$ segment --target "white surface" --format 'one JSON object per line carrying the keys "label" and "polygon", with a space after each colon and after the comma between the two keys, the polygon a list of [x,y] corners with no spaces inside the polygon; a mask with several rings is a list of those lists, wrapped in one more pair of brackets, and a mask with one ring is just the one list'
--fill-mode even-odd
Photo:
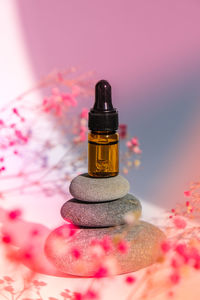
{"label": "white surface", "polygon": [[34,81],[32,72],[30,64],[28,58],[23,40],[18,22],[18,18],[15,6],[15,1],[6,0],[8,1],[0,1],[0,28],[1,44],[0,67],[0,80],[1,84],[0,91],[0,107],[4,103],[6,103],[16,97],[25,90],[32,86]]}

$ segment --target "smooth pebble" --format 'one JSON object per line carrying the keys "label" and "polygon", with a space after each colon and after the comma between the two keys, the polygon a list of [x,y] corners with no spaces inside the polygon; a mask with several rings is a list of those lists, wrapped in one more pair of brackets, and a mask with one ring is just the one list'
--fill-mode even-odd
{"label": "smooth pebble", "polygon": [[[109,228],[104,228],[72,229],[70,225],[67,224],[60,227],[51,232],[46,241],[45,248],[45,252],[48,258],[57,269],[68,274],[87,277],[96,276],[105,276],[121,274],[135,271],[148,266],[158,261],[162,256],[160,244],[165,238],[164,233],[158,228],[148,223],[139,220],[134,226],[123,225]],[[101,256],[101,249],[105,249],[105,255]],[[98,248],[97,240],[101,243],[102,247]],[[112,247],[109,247],[109,238],[112,242]]]}
{"label": "smooth pebble", "polygon": [[78,200],[74,199],[69,200],[62,206],[61,211],[61,216],[66,220],[78,226],[93,227],[107,227],[112,226],[121,225],[126,223],[126,217],[132,217],[133,221],[138,219],[141,215],[142,208],[139,200],[132,195],[128,194],[123,197],[119,199],[107,202],[94,203],[86,202],[82,202]]}
{"label": "smooth pebble", "polygon": [[123,177],[124,176],[118,175],[113,177],[105,178],[95,178],[91,177],[86,173],[78,176],[74,178],[71,182],[69,189],[72,196],[76,199],[81,201],[92,202],[101,202],[114,200],[120,198],[124,196],[128,193],[130,188],[128,180]]}

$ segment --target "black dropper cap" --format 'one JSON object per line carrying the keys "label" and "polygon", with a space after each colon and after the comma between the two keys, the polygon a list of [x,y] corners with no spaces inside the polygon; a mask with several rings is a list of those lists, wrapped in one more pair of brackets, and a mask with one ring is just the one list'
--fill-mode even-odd
{"label": "black dropper cap", "polygon": [[109,83],[105,80],[98,81],[95,87],[95,100],[94,107],[90,110],[89,115],[88,128],[93,131],[114,131],[118,129],[118,114],[117,110],[113,107],[112,102],[111,91],[111,87]]}

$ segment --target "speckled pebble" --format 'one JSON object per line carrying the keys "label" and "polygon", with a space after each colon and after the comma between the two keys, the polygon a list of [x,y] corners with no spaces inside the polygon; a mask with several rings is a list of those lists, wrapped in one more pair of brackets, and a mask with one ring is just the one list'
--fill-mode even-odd
{"label": "speckled pebble", "polygon": [[61,216],[65,219],[69,221],[78,226],[93,227],[104,227],[120,225],[125,224],[125,216],[128,214],[132,214],[133,219],[138,219],[141,215],[142,208],[139,200],[132,195],[128,194],[123,197],[119,199],[107,202],[94,203],[82,202],[76,199],[72,199],[68,201],[62,206],[61,211]]}
{"label": "speckled pebble", "polygon": [[[96,276],[101,267],[106,268],[111,271],[109,271],[102,276],[104,276],[121,274],[135,271],[148,266],[158,261],[161,257],[160,243],[165,239],[165,236],[161,230],[151,224],[139,220],[134,226],[123,225],[115,227],[105,228],[99,228],[75,229],[74,234],[73,235],[69,225],[67,224],[58,228],[51,232],[46,241],[45,248],[45,252],[48,258],[57,269],[68,274],[80,276]],[[95,246],[94,240],[101,240],[106,237],[111,239],[113,247],[107,249],[106,255],[102,257],[96,256],[99,252],[94,252]],[[124,240],[129,249],[122,254],[119,250],[119,241]]]}
{"label": "speckled pebble", "polygon": [[123,176],[119,175],[113,177],[105,178],[96,178],[90,177],[87,173],[79,175],[72,180],[69,188],[70,192],[74,198],[81,201],[92,202],[100,202],[114,200],[122,197],[126,195],[129,191],[130,186],[128,181]]}

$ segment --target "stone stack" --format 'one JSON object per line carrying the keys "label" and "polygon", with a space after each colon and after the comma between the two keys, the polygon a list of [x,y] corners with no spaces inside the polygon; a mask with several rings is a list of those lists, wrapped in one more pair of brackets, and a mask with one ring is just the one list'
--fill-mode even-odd
{"label": "stone stack", "polygon": [[[165,238],[164,234],[156,227],[148,223],[139,220],[142,210],[142,208],[139,200],[129,193],[129,183],[123,176],[119,175],[108,178],[95,178],[91,177],[87,174],[83,174],[74,178],[70,185],[70,192],[74,198],[66,202],[61,209],[61,216],[67,221],[78,227],[74,229],[69,223],[54,230],[47,239],[45,247],[45,251],[47,256],[50,260],[59,270],[68,274],[82,276],[98,276],[99,270],[104,270],[103,277],[112,273],[116,275],[135,271],[156,262],[161,257],[160,244]],[[94,255],[94,241],[103,241],[103,248],[107,244],[103,262]],[[108,273],[106,266],[112,262],[112,267]],[[109,244],[112,240],[112,245]]]}

